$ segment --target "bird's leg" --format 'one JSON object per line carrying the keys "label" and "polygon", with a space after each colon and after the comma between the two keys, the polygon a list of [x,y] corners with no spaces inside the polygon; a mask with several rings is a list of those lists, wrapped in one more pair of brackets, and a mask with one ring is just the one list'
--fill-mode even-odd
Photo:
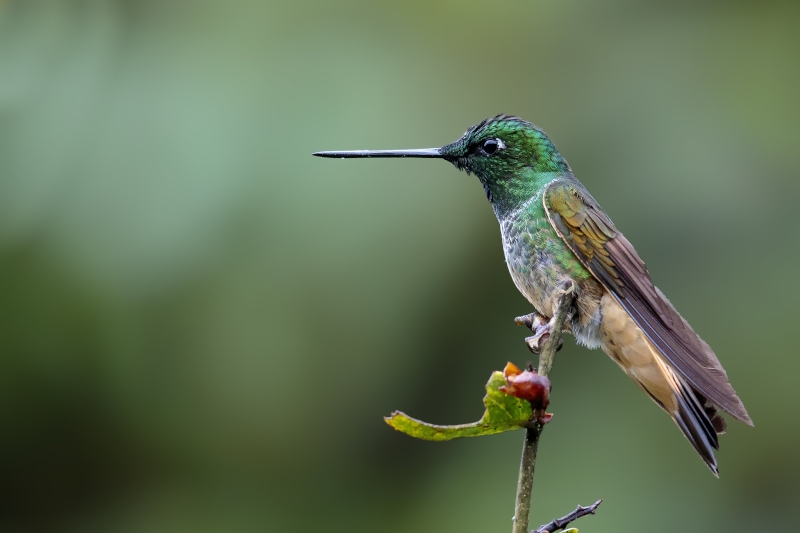
{"label": "bird's leg", "polygon": [[[550,336],[554,322],[554,318],[548,318],[536,312],[523,316],[517,317],[515,321],[517,325],[524,325],[533,331],[534,335],[525,339],[526,344],[531,352],[535,354],[539,354],[542,345]],[[560,340],[557,350],[560,350],[563,345],[563,340]]]}

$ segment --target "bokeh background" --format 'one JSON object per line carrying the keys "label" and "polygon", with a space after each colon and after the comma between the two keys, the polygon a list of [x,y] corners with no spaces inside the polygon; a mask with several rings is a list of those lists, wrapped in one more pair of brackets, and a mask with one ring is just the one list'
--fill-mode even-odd
{"label": "bokeh background", "polygon": [[492,370],[531,359],[512,317],[531,311],[507,275],[496,222],[477,181],[443,162],[414,160],[338,161],[310,157],[318,149],[436,147],[456,139],[471,124],[500,112],[521,115],[546,129],[584,182],[647,261],[656,282],[717,352],[756,424],[754,429],[732,422],[719,454],[721,479],[715,479],[669,420],[602,354],[567,343],[555,362],[552,423],[542,438],[531,521],[532,527],[603,497],[600,513],[579,523],[582,532],[753,531],[795,526],[800,484],[798,372],[800,140],[800,6],[797,2],[469,1],[86,1],[0,2],[0,530],[11,531],[489,532],[510,530],[522,433],[441,444],[418,442],[389,430],[380,418],[395,409],[438,423],[468,422],[481,416],[483,386]]}

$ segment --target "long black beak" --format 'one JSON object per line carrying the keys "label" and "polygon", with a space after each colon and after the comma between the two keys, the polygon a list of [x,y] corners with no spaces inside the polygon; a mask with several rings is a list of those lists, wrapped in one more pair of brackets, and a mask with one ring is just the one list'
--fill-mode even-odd
{"label": "long black beak", "polygon": [[443,158],[440,148],[432,148],[430,149],[392,150],[374,150],[338,151],[327,151],[319,152],[312,154],[315,156],[331,158],[426,158]]}

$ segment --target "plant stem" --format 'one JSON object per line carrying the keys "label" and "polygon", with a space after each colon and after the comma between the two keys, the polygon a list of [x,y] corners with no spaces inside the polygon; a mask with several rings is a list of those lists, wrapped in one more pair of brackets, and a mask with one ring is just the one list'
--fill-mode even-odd
{"label": "plant stem", "polygon": [[[526,429],[517,488],[514,520],[512,533],[528,533],[528,522],[532,493],[532,487],[539,440],[543,426],[536,418],[535,412]],[[574,298],[574,286],[570,286],[564,293],[560,299],[549,338],[544,343],[539,358],[538,373],[543,376],[547,376],[552,368],[553,359],[559,345],[563,326]]]}
{"label": "plant stem", "polygon": [[538,442],[542,427],[538,422],[534,421],[531,427],[527,428],[522,454],[517,490],[513,529],[513,533],[528,533],[528,519],[531,502],[531,494],[535,464],[538,446]]}
{"label": "plant stem", "polygon": [[548,376],[552,368],[554,357],[560,343],[563,326],[568,315],[574,299],[574,285],[572,285],[564,291],[560,299],[554,318],[550,336],[544,344],[540,353],[538,364],[538,374],[542,376]]}

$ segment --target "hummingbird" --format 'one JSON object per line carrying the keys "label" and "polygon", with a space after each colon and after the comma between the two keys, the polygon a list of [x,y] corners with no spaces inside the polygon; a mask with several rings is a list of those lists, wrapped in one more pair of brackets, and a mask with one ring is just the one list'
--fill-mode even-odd
{"label": "hummingbird", "polygon": [[653,282],[643,260],[582,183],[575,177],[569,164],[542,129],[516,116],[498,115],[470,127],[461,138],[440,148],[402,150],[321,151],[312,155],[333,158],[442,158],[479,180],[499,223],[505,259],[514,284],[535,310],[525,321],[536,334],[527,340],[533,352],[552,331],[556,309],[566,286],[576,291],[564,328],[583,346],[602,349],[656,404],[668,414],[714,474],[719,475],[714,451],[719,449],[718,435],[724,433],[727,425],[721,411],[750,426],[754,425],[711,347],[701,339]]}

